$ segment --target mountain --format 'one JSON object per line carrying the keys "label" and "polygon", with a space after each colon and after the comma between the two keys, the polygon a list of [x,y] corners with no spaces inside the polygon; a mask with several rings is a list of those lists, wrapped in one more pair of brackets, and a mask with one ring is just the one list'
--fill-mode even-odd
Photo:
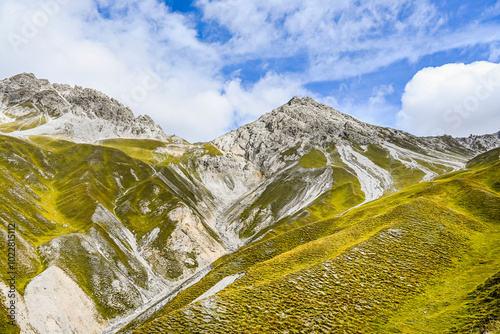
{"label": "mountain", "polygon": [[493,149],[499,146],[500,135],[500,131],[496,133],[478,136],[479,135],[471,135],[465,138],[456,138],[461,144],[471,148],[477,151],[488,151]]}
{"label": "mountain", "polygon": [[[16,225],[17,282],[17,328],[26,333],[96,333],[173,331],[184,332],[179,328],[189,328],[191,332],[215,331],[241,332],[270,321],[275,327],[261,327],[262,332],[307,328],[327,315],[318,314],[328,299],[330,319],[349,324],[347,331],[393,330],[384,321],[396,315],[387,311],[379,324],[374,314],[387,309],[410,313],[416,304],[402,305],[406,299],[436,296],[449,290],[426,290],[434,276],[470,289],[484,283],[487,291],[496,291],[493,270],[499,270],[494,256],[497,245],[495,227],[498,208],[497,161],[491,148],[500,146],[499,134],[463,138],[441,137],[417,137],[402,131],[370,125],[308,98],[295,98],[257,120],[207,143],[192,144],[178,137],[167,135],[148,116],[135,117],[127,107],[95,90],[52,84],[27,73],[0,81],[0,217],[2,237],[7,237],[9,223]],[[2,270],[3,302],[8,302],[9,275]],[[480,268],[482,275],[458,278],[457,269],[467,272]],[[387,277],[374,289],[372,284],[379,279],[376,268],[384,268]],[[331,331],[335,324],[321,321],[316,330]],[[412,288],[392,279],[398,275],[409,278]],[[314,276],[322,268],[338,268],[322,274],[326,279]],[[327,290],[338,282],[347,289]],[[369,296],[386,291],[375,303]],[[302,303],[314,297],[320,304]],[[0,266],[7,268],[7,258],[2,258]],[[283,302],[293,295],[291,305]],[[340,293],[337,303],[330,298]]]}
{"label": "mountain", "polygon": [[24,136],[43,135],[69,139],[73,141],[93,143],[101,139],[114,138],[142,138],[168,141],[176,137],[166,135],[160,127],[148,116],[140,116],[135,118],[131,110],[115,100],[95,90],[76,86],[72,88],[68,85],[52,84],[46,80],[37,79],[33,74],[23,73],[7,79],[0,81],[0,110],[1,132]]}

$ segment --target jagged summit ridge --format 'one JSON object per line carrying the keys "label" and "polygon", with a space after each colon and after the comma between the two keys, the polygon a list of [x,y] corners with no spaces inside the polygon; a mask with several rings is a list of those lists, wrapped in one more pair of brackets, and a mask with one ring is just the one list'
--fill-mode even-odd
{"label": "jagged summit ridge", "polygon": [[[290,101],[269,113],[262,116],[256,121],[243,126],[215,139],[212,143],[221,150],[242,156],[256,164],[266,173],[271,174],[287,164],[280,157],[290,149],[295,149],[298,157],[309,152],[312,146],[324,151],[333,147],[380,145],[395,145],[399,147],[406,147],[425,155],[430,154],[435,157],[450,154],[470,157],[478,153],[467,142],[458,140],[441,137],[428,138],[418,137],[406,132],[389,128],[377,126],[362,122],[351,116],[340,112],[331,107],[317,102],[311,98],[307,97],[302,98],[294,97]],[[448,156],[446,159],[455,159]]]}
{"label": "jagged summit ridge", "polygon": [[269,160],[269,157],[293,147],[299,146],[307,151],[309,143],[337,142],[342,137],[357,134],[356,140],[367,144],[375,132],[372,126],[360,127],[357,120],[350,116],[343,114],[328,106],[319,103],[308,97],[302,98],[294,97],[287,103],[269,113],[262,116],[256,121],[243,126],[215,139],[212,143],[223,151],[231,152],[237,155],[244,156],[251,161],[259,165],[268,164],[274,159]]}
{"label": "jagged summit ridge", "polygon": [[167,135],[149,116],[140,116],[136,118],[131,110],[114,99],[96,90],[77,86],[73,87],[66,84],[52,84],[46,79],[37,79],[32,73],[23,73],[7,79],[0,81],[0,121],[4,123],[0,131],[16,136],[47,135],[64,137],[75,141],[92,142],[109,138],[136,138],[155,139],[163,141],[183,141],[178,138]]}
{"label": "jagged summit ridge", "polygon": [[471,134],[469,137],[459,138],[458,137],[458,141],[474,149],[483,151],[487,151],[495,148],[500,146],[500,131],[493,134],[479,135],[475,135]]}

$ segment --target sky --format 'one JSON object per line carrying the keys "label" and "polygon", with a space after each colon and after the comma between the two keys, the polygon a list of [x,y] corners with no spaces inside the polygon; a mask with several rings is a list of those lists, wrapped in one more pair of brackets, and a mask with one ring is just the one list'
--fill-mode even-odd
{"label": "sky", "polygon": [[210,140],[251,121],[287,102],[294,96],[308,96],[368,123],[400,129],[418,135],[442,135],[464,136],[498,132],[500,127],[500,0],[457,1],[405,0],[161,0],[0,0],[0,79],[24,72],[33,73],[52,82],[95,88],[117,99],[132,109],[136,115],[149,114],[168,134],[175,134],[193,142]]}

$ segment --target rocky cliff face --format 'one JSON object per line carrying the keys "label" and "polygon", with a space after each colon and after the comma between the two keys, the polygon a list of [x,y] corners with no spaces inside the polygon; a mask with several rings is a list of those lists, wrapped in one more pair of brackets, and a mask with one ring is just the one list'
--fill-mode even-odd
{"label": "rocky cliff face", "polygon": [[[367,124],[308,98],[295,98],[257,120],[208,143],[190,144],[179,138],[167,135],[147,116],[135,117],[131,111],[116,101],[94,90],[48,83],[27,73],[0,81],[0,132],[7,135],[0,135],[0,222],[4,231],[10,222],[19,226],[19,256],[25,258],[23,270],[24,279],[19,289],[26,292],[25,322],[20,326],[44,333],[49,332],[43,323],[48,314],[36,308],[32,302],[38,295],[50,304],[41,287],[55,288],[42,282],[49,276],[72,286],[74,295],[85,301],[86,307],[97,314],[86,316],[84,327],[95,332],[110,319],[109,333],[119,329],[123,321],[134,317],[134,310],[147,311],[168,298],[186,279],[209,270],[211,264],[221,256],[276,232],[281,226],[324,219],[422,181],[428,181],[445,173],[465,168],[465,162],[478,153],[498,144],[498,134],[458,139],[447,137],[420,138],[401,131]],[[71,315],[61,323],[60,330],[83,331]],[[71,303],[54,300],[50,307],[64,314]]]}

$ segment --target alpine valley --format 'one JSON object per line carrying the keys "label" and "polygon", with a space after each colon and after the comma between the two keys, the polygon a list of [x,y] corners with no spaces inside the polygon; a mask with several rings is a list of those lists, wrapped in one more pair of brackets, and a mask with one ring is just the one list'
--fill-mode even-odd
{"label": "alpine valley", "polygon": [[[148,116],[135,117],[130,109],[96,90],[51,83],[26,73],[0,81],[0,191],[1,289],[0,333],[455,333],[500,333],[500,133],[457,138],[449,136],[419,137],[398,130],[367,124],[308,98],[296,98],[254,121],[207,143],[191,143],[165,132]],[[7,239],[15,234],[15,326],[9,324],[11,274],[8,269]]]}

